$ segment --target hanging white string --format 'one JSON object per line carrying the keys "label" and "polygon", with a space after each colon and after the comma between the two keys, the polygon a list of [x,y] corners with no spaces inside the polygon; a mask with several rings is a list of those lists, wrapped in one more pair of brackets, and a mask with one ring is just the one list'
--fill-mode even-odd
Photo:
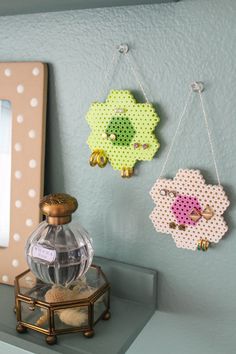
{"label": "hanging white string", "polygon": [[117,65],[121,55],[124,55],[127,59],[129,65],[131,69],[133,75],[137,83],[141,90],[146,101],[146,103],[150,103],[149,102],[147,95],[141,82],[139,78],[138,71],[139,70],[135,70],[134,66],[131,61],[131,60],[128,53],[127,55],[129,49],[127,44],[122,44],[117,48],[118,50],[119,51],[115,51],[112,58],[111,63],[108,69],[105,74],[105,76],[103,82],[103,87],[105,87],[101,90],[105,92],[106,88],[110,86],[109,83],[109,77],[111,74],[112,69],[114,70]]}
{"label": "hanging white string", "polygon": [[113,74],[111,75],[112,68],[114,70],[118,63],[118,59],[120,59],[120,56],[118,52],[116,50],[113,55],[112,59],[110,63],[110,66],[108,66],[108,70],[105,73],[104,79],[103,82],[103,89],[100,91],[104,91],[104,97],[106,91],[108,87],[109,90],[109,79],[110,75],[113,76]]}
{"label": "hanging white string", "polygon": [[141,82],[137,73],[137,70],[135,70],[134,66],[133,66],[128,53],[126,53],[125,56],[126,57],[131,69],[135,79],[141,90],[146,101],[146,103],[150,103],[149,102],[147,95]]}
{"label": "hanging white string", "polygon": [[221,186],[217,164],[215,154],[210,130],[207,115],[203,101],[203,99],[202,94],[200,89],[198,92],[199,94],[201,105],[203,113],[205,124],[208,136],[208,138],[211,150],[214,166],[219,186]]}
{"label": "hanging white string", "polygon": [[178,124],[175,133],[173,137],[168,151],[167,154],[166,158],[164,162],[159,176],[158,179],[160,179],[163,175],[168,161],[171,153],[177,136],[182,122],[186,112],[190,99],[192,92],[192,90],[191,90],[188,95],[187,99],[182,112],[181,113],[179,117]]}
{"label": "hanging white string", "polygon": [[[204,104],[202,95],[203,85],[201,82],[193,82],[192,87],[193,91],[198,93],[199,95],[202,110],[204,118],[204,122],[206,127],[208,139],[211,151],[213,161],[217,179],[219,187],[220,186],[221,186],[217,164],[213,145],[210,129],[206,111]],[[178,133],[182,122],[186,112],[187,108],[192,92],[192,90],[191,90],[186,101],[184,108],[180,116],[177,127],[176,131],[172,139],[170,147],[168,151],[167,156],[164,162],[159,176],[158,179],[160,179],[164,173],[165,169],[171,153]]]}

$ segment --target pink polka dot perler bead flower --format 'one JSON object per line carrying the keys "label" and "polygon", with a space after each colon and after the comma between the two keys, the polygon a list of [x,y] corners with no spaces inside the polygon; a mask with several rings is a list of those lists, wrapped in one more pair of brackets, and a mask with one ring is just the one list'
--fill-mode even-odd
{"label": "pink polka dot perler bead flower", "polygon": [[207,185],[199,170],[184,170],[180,169],[177,173],[173,180],[161,178],[157,180],[150,193],[156,205],[150,216],[156,230],[158,232],[172,235],[177,247],[194,250],[198,249],[200,241],[217,243],[224,236],[228,229],[226,224],[222,215],[229,205],[229,201],[221,185]]}

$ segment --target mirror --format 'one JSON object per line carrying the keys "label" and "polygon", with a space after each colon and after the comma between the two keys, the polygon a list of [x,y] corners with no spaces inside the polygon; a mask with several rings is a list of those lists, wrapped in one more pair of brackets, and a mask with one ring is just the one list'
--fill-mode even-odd
{"label": "mirror", "polygon": [[41,219],[38,206],[40,200],[43,194],[44,160],[47,84],[47,65],[39,62],[0,62],[0,283],[13,285],[15,277],[27,269],[27,264],[25,259],[24,250],[27,239]]}
{"label": "mirror", "polygon": [[12,113],[11,102],[6,100],[0,100],[0,172],[0,223],[0,247],[8,247],[9,243],[10,225],[10,207],[11,185],[11,149]]}

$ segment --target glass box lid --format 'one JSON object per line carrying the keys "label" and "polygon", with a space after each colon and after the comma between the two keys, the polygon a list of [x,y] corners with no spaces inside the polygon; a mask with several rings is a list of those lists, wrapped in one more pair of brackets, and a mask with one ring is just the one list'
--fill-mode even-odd
{"label": "glass box lid", "polygon": [[86,274],[66,287],[61,285],[51,284],[47,284],[36,278],[36,276],[29,270],[16,277],[16,295],[22,296],[23,298],[27,298],[31,300],[39,301],[49,303],[53,303],[73,301],[81,301],[90,300],[97,295],[100,290],[109,285],[105,276],[100,267],[92,265]]}

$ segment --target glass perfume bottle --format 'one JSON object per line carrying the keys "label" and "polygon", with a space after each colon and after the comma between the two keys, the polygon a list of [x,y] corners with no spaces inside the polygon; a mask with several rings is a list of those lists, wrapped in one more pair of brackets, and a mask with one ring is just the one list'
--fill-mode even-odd
{"label": "glass perfume bottle", "polygon": [[36,230],[32,233],[27,242],[25,250],[26,257],[29,267],[36,277],[48,284],[59,284],[66,286],[86,273],[92,262],[94,251],[87,231],[77,223],[70,223],[72,218],[71,214],[77,209],[78,205],[77,200],[73,197],[67,194],[52,194],[43,198],[40,203],[41,212],[46,216],[46,220],[40,223]]}

